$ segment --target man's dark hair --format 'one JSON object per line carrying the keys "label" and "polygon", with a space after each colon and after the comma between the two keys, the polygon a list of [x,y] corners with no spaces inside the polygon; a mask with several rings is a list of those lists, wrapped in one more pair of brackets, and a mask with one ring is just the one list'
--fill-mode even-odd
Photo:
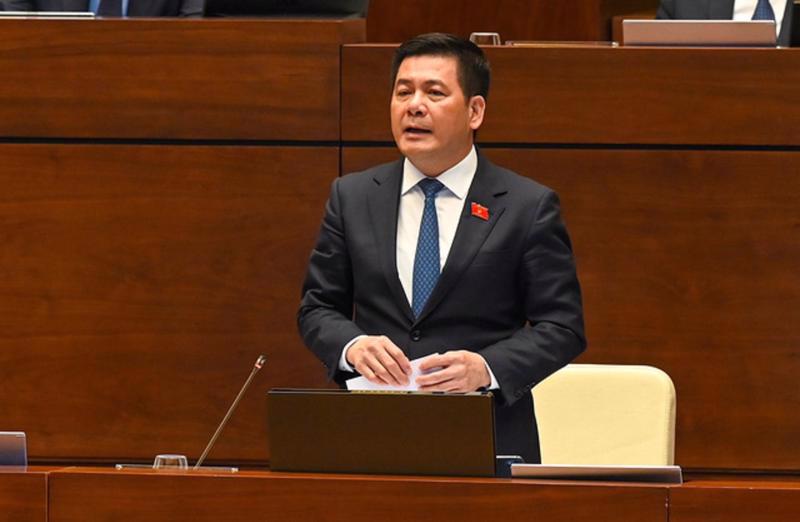
{"label": "man's dark hair", "polygon": [[456,59],[458,64],[458,81],[467,100],[474,96],[479,95],[488,98],[488,94],[490,82],[490,66],[481,49],[474,43],[451,34],[441,33],[429,33],[417,36],[403,43],[395,52],[392,63],[391,84],[393,89],[400,66],[406,58],[417,56],[431,56],[452,57]]}

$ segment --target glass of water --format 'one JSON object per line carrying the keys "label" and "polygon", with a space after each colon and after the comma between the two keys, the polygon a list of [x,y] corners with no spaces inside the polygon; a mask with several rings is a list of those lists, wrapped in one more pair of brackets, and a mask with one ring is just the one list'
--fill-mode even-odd
{"label": "glass of water", "polygon": [[153,464],[153,469],[186,470],[188,469],[188,460],[185,455],[173,454],[160,454],[155,457]]}

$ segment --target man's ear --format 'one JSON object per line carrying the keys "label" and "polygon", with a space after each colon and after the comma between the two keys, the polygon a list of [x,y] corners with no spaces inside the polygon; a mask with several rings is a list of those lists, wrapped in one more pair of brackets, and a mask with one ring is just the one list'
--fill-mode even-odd
{"label": "man's ear", "polygon": [[486,107],[486,101],[484,97],[479,95],[476,95],[469,99],[469,118],[470,128],[473,130],[478,130],[483,121]]}

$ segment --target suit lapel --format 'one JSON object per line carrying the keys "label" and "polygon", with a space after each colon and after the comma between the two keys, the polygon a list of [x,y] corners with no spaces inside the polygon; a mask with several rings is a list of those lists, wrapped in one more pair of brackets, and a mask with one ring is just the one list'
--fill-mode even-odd
{"label": "suit lapel", "polygon": [[394,298],[402,312],[409,322],[413,322],[413,313],[409,305],[397,272],[396,252],[398,211],[402,178],[403,158],[374,174],[373,179],[375,184],[374,189],[366,194],[371,226],[375,242],[378,248],[381,269]]}
{"label": "suit lapel", "polygon": [[792,0],[788,0],[785,9],[780,33],[778,37],[778,44],[782,46],[789,46],[791,42],[792,20],[793,16],[792,7],[794,2]]}
{"label": "suit lapel", "polygon": [[[507,193],[507,189],[493,173],[493,165],[479,154],[477,171],[467,196],[452,245],[438,282],[417,321],[421,321],[431,313],[458,281],[465,269],[469,266],[504,211],[502,196]],[[489,219],[485,220],[472,214],[472,202],[488,208]]]}
{"label": "suit lapel", "polygon": [[707,0],[708,19],[712,20],[716,19],[723,20],[729,20],[733,19],[734,5],[735,0]]}

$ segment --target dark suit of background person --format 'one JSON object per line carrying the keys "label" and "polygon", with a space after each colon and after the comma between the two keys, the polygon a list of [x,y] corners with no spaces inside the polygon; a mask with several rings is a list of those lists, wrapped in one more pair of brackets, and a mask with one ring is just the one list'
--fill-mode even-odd
{"label": "dark suit of background person", "polygon": [[[735,0],[662,0],[656,16],[657,19],[704,20],[733,20],[734,6]],[[777,43],[782,46],[789,46],[791,37],[791,12],[793,1],[788,0],[783,16],[783,20]],[[775,14],[780,17],[780,12]]]}
{"label": "dark suit of background person", "polygon": [[[205,0],[129,0],[127,17],[202,17],[203,13]],[[89,11],[89,0],[3,0],[2,4],[6,11],[63,11],[72,12]]]}
{"label": "dark suit of background person", "polygon": [[[585,348],[580,290],[568,233],[560,217],[558,196],[549,188],[497,166],[478,153],[478,164],[461,213],[452,246],[438,282],[420,315],[415,318],[397,273],[396,243],[403,159],[334,180],[317,243],[311,254],[297,321],[305,343],[326,366],[330,377],[340,384],[357,375],[340,370],[339,363],[345,345],[359,335],[385,335],[411,360],[447,350],[468,350],[482,355],[500,385],[495,391],[497,454],[518,454],[528,462],[540,462],[538,438],[530,389],[573,359]],[[487,209],[486,220],[472,210],[473,202]]]}

